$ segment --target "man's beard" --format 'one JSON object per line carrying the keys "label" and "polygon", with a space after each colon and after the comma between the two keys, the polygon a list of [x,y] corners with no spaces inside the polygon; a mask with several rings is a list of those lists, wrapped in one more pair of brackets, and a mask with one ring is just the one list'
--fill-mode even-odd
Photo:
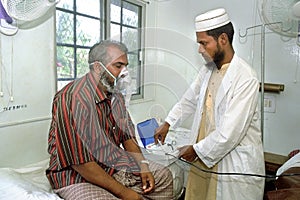
{"label": "man's beard", "polygon": [[100,81],[102,85],[106,88],[108,92],[112,93],[116,92],[115,85],[114,87],[114,82],[111,82],[110,79],[110,75],[106,72],[104,71],[100,76]]}
{"label": "man's beard", "polygon": [[224,60],[224,56],[225,56],[223,51],[221,51],[219,46],[217,43],[217,49],[214,54],[213,59],[212,61],[206,63],[206,66],[209,67],[213,67],[217,66],[218,68],[218,70],[221,66],[220,65],[223,60]]}

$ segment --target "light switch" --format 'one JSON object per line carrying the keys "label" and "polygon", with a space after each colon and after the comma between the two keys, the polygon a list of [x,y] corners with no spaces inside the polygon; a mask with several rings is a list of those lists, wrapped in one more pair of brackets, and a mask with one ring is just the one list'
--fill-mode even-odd
{"label": "light switch", "polygon": [[276,101],[275,96],[269,95],[265,95],[264,98],[264,111],[267,112],[271,113],[275,113],[276,109]]}

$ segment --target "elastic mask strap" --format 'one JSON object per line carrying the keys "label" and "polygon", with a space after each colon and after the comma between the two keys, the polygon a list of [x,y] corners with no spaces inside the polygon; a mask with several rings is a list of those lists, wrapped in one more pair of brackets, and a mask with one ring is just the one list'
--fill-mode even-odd
{"label": "elastic mask strap", "polygon": [[91,65],[92,65],[97,62],[98,63],[102,66],[105,70],[114,80],[114,86],[116,86],[117,82],[117,78],[107,69],[103,63],[99,61],[96,61],[90,64]]}

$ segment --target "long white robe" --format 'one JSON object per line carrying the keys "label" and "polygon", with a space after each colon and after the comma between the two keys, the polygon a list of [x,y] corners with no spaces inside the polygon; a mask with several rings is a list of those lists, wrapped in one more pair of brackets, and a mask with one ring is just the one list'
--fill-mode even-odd
{"label": "long white robe", "polygon": [[[181,124],[184,120],[192,114],[194,114],[193,124],[191,129],[190,142],[193,146],[198,156],[205,165],[210,168],[217,164],[218,172],[229,172],[265,175],[263,151],[261,136],[259,114],[258,109],[259,83],[255,71],[243,60],[235,54],[218,90],[215,103],[215,117],[216,129],[203,139],[197,143],[196,142],[203,109],[203,105],[205,94],[212,69],[206,67],[202,67],[196,79],[181,99],[172,109],[166,119],[169,124],[175,128]],[[264,178],[249,176],[227,176],[219,175],[217,184],[216,199],[228,199],[235,200],[244,199],[258,200],[263,199],[264,183]]]}

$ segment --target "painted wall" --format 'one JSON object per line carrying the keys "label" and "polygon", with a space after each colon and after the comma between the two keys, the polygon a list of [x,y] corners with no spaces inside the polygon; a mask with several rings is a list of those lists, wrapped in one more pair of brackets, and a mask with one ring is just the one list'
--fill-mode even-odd
{"label": "painted wall", "polygon": [[10,36],[0,34],[0,40],[1,52],[0,57],[1,63],[0,67],[1,71],[0,81],[2,94],[0,98],[0,166],[14,166],[28,164],[32,162],[41,160],[47,157],[46,149],[47,137],[51,113],[51,103],[55,90],[55,86],[54,43],[54,20],[52,16],[46,19],[43,18],[40,24],[37,23],[32,27],[27,24],[29,28],[19,29],[16,35]]}
{"label": "painted wall", "polygon": [[[195,41],[194,24],[193,19],[200,13],[215,8],[224,7],[230,15],[236,31],[234,45],[236,52],[255,68],[260,78],[262,75],[262,65],[265,64],[265,82],[270,83],[277,83],[286,85],[283,93],[277,94],[265,94],[265,98],[273,98],[276,105],[275,112],[264,112],[262,116],[264,117],[263,139],[265,151],[286,155],[291,151],[300,147],[299,120],[299,103],[300,97],[299,82],[300,48],[296,43],[296,39],[285,38],[273,32],[266,28],[265,33],[265,51],[261,50],[262,39],[261,22],[258,10],[261,1],[252,0],[248,1],[232,0],[199,1],[197,0],[166,0],[162,1],[158,1],[157,18],[157,27],[160,29],[168,30],[168,34],[158,42],[158,49],[165,46],[169,51],[159,52],[164,55],[158,56],[158,63],[164,66],[168,66],[172,72],[182,68],[182,62],[176,62],[186,60],[189,62],[183,67],[190,73],[180,73],[185,80],[184,84],[190,82],[190,77],[193,77],[193,73],[202,62],[198,57],[196,48],[193,42]],[[177,91],[178,96],[185,91],[175,76],[169,76],[168,82],[165,82],[164,88],[172,88],[172,91]],[[158,89],[157,94],[156,103],[163,105],[168,102],[166,109],[170,108],[169,102],[175,102],[172,96],[163,96],[164,89]],[[165,72],[166,67],[162,69],[158,69],[157,74],[161,74],[161,79],[166,79]],[[249,29],[246,37],[239,37],[239,31],[241,35],[246,34],[246,29]],[[261,62],[261,55],[265,55],[265,61]],[[174,39],[168,35],[172,35],[180,36]],[[257,28],[250,28],[257,25]]]}
{"label": "painted wall", "polygon": [[[194,78],[199,68],[204,63],[197,51],[198,46],[195,41],[194,18],[198,13],[217,7],[225,7],[231,17],[236,30],[234,45],[237,53],[248,61],[257,71],[261,77],[261,28],[251,29],[246,38],[240,38],[238,32],[245,33],[246,28],[261,24],[260,18],[257,12],[257,4],[255,0],[244,1],[236,0],[220,0],[210,1],[188,0],[150,0],[147,6],[147,16],[145,32],[146,37],[145,54],[145,69],[144,84],[146,93],[143,100],[131,101],[130,112],[135,123],[153,117],[164,119],[171,108],[179,99]],[[47,136],[51,113],[51,104],[55,89],[55,27],[54,18],[50,17],[41,23],[26,29],[22,29],[14,36],[0,35],[1,57],[1,89],[4,95],[0,97],[0,167],[7,166],[20,166],[48,158],[46,150]],[[279,94],[270,94],[276,101],[276,111],[272,113],[264,113],[264,145],[266,151],[285,155],[292,150],[299,147],[300,135],[298,131],[300,127],[299,122],[299,103],[300,98],[299,81],[299,47],[295,43],[295,38],[288,41],[267,29],[265,44],[265,82],[280,83],[285,85],[285,91]],[[182,125],[187,128],[192,124],[190,119]]]}

